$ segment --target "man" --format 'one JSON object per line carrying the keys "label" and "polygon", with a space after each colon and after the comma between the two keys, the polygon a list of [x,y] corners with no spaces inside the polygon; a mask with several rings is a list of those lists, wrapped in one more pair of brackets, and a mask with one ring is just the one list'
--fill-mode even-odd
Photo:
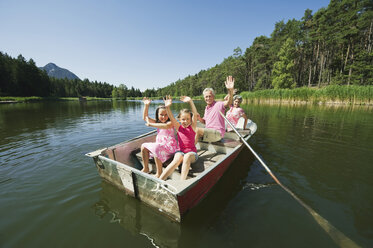
{"label": "man", "polygon": [[204,99],[207,104],[203,119],[198,115],[198,119],[200,122],[205,124],[205,128],[198,128],[196,136],[196,142],[202,136],[202,141],[209,142],[214,142],[218,141],[224,137],[225,131],[225,123],[224,119],[219,112],[225,113],[225,108],[230,106],[232,103],[234,88],[234,79],[232,76],[228,76],[225,82],[225,85],[228,91],[228,97],[225,98],[225,101],[215,101],[215,94],[213,88],[208,88],[204,89],[203,93]]}

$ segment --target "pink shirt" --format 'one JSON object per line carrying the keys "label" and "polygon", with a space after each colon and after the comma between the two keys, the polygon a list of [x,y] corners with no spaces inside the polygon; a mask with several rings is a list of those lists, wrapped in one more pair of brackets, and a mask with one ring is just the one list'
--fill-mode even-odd
{"label": "pink shirt", "polygon": [[181,151],[184,153],[193,152],[197,152],[197,150],[195,146],[195,133],[191,125],[190,125],[186,128],[185,128],[181,125],[180,125],[177,133],[180,150]]}
{"label": "pink shirt", "polygon": [[214,129],[220,131],[221,135],[221,137],[224,137],[225,131],[225,125],[224,118],[220,115],[219,111],[221,111],[224,115],[225,113],[224,101],[214,101],[211,105],[207,105],[205,109],[204,117],[203,118],[205,121],[205,127],[210,129]]}
{"label": "pink shirt", "polygon": [[[229,121],[236,127],[238,121],[240,117],[244,115],[244,110],[242,108],[238,107],[239,108],[234,108],[232,105],[231,107],[227,113],[226,116]],[[231,128],[228,123],[227,128],[227,130],[230,131],[233,129]]]}

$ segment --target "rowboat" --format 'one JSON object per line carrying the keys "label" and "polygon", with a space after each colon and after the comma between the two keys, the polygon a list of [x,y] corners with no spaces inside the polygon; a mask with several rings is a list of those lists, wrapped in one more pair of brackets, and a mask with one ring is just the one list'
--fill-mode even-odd
{"label": "rowboat", "polygon": [[[140,148],[142,143],[147,142],[155,142],[156,134],[155,130],[110,147],[102,148],[85,155],[94,159],[99,175],[104,179],[129,195],[136,198],[177,222],[181,222],[186,213],[200,202],[223,175],[244,146],[242,142],[234,132],[227,132],[221,141],[210,143],[199,141],[196,145],[199,158],[196,162],[192,164],[186,180],[180,180],[180,170],[175,170],[171,176],[166,180],[161,180],[150,174],[141,171],[143,165]],[[246,129],[238,129],[239,132],[246,141],[254,134],[257,128],[256,124],[248,119]],[[155,173],[156,167],[154,162],[150,161],[149,166],[152,172]],[[163,164],[165,166],[171,161],[167,161]]]}

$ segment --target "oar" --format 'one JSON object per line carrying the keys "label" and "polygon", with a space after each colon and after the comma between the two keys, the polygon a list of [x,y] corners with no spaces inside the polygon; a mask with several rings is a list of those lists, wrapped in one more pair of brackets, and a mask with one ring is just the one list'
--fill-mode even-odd
{"label": "oar", "polygon": [[313,217],[316,221],[326,232],[334,241],[338,246],[347,248],[354,247],[359,247],[355,242],[350,239],[321,216],[305,203],[298,197],[289,189],[281,183],[268,167],[251,147],[234,126],[225,116],[221,111],[220,113],[225,120],[239,137],[241,140],[249,149],[259,161],[261,164],[270,175],[274,179],[277,184],[287,192],[307,210]]}

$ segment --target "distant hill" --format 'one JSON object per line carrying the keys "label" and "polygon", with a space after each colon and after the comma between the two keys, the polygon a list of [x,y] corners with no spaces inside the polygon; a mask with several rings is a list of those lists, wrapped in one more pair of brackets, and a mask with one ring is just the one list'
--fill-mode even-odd
{"label": "distant hill", "polygon": [[65,79],[63,78],[72,79],[78,79],[80,80],[76,75],[68,70],[57,66],[57,65],[53,63],[49,63],[43,67],[41,67],[39,68],[47,72],[48,76],[60,79]]}

